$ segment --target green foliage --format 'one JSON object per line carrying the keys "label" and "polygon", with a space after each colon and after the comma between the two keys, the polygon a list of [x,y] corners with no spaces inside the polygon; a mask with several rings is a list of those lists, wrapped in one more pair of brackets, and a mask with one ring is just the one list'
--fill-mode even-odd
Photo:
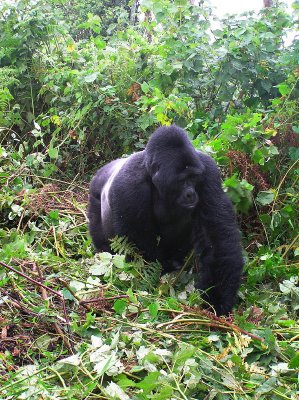
{"label": "green foliage", "polygon": [[117,238],[112,241],[111,246],[113,250],[119,254],[122,254],[133,261],[133,265],[128,264],[124,263],[124,270],[127,275],[127,279],[133,287],[138,287],[144,290],[148,290],[156,287],[159,281],[161,273],[161,266],[158,262],[146,263],[140,255],[132,244],[128,242],[127,238]]}
{"label": "green foliage", "polygon": [[[298,6],[294,3],[294,14],[287,14],[282,3],[242,17],[230,16],[214,25],[212,10],[204,2],[194,6],[190,1],[146,0],[141,3],[142,19],[136,2],[81,0],[19,0],[0,3],[0,260],[62,294],[66,300],[68,322],[63,313],[61,297],[0,266],[1,319],[0,372],[1,399],[32,399],[166,399],[295,399],[298,394],[298,181],[299,170],[298,73],[298,42],[285,46],[283,40],[298,16]],[[186,128],[196,149],[209,153],[219,163],[224,179],[224,187],[238,212],[247,262],[234,321],[218,320],[200,311],[201,301],[192,272],[180,272],[179,278],[167,275],[160,278],[161,266],[157,263],[146,263],[127,238],[115,238],[111,245],[115,253],[93,254],[85,218],[89,175],[108,160],[144,147],[149,135],[157,125],[176,123]]]}
{"label": "green foliage", "polygon": [[[2,5],[3,16],[0,21],[1,74],[9,74],[10,78],[3,81],[18,104],[12,103],[11,117],[4,120],[5,124],[20,126],[22,133],[32,146],[29,133],[34,120],[43,128],[47,144],[59,143],[59,154],[54,154],[58,164],[65,160],[68,167],[86,170],[89,160],[95,156],[109,158],[118,153],[130,151],[134,146],[141,147],[144,139],[155,124],[176,122],[182,125],[190,124],[190,130],[198,134],[199,130],[206,129],[208,121],[222,122],[228,112],[243,111],[248,107],[266,107],[272,97],[278,97],[279,89],[285,93],[290,84],[284,82],[287,77],[290,61],[295,65],[294,53],[289,49],[283,50],[280,45],[285,31],[292,26],[292,18],[279,6],[264,11],[258,16],[248,15],[243,20],[230,18],[222,21],[219,29],[213,31],[214,41],[208,32],[212,18],[210,9],[206,5],[195,6],[187,2],[167,2],[147,1],[142,3],[142,11],[153,15],[133,26],[123,16],[128,15],[129,9],[126,3],[109,4],[109,10],[101,8],[92,0],[82,3],[78,0],[74,1],[66,13],[64,0],[46,1],[19,0],[17,6],[6,4]],[[258,163],[263,163],[269,153],[256,148],[254,156]],[[22,85],[17,83],[22,76]],[[68,158],[71,150],[73,157]],[[114,15],[119,15],[117,22]]]}
{"label": "green foliage", "polygon": [[246,213],[249,209],[251,207],[252,203],[251,193],[253,189],[253,186],[249,184],[246,180],[242,179],[242,181],[238,180],[236,175],[234,175],[224,181],[224,187],[227,188],[227,193],[230,198],[235,205],[238,211]]}

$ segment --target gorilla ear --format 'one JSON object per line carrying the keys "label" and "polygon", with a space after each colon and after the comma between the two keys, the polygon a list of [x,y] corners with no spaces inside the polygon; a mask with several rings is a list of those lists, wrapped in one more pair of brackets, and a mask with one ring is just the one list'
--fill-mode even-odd
{"label": "gorilla ear", "polygon": [[159,165],[157,163],[153,162],[150,169],[150,174],[152,178],[159,173],[159,169],[160,169]]}
{"label": "gorilla ear", "polygon": [[150,166],[149,170],[149,174],[151,178],[152,182],[155,185],[153,186],[159,187],[160,185],[160,180],[161,176],[160,167],[158,163],[153,162]]}
{"label": "gorilla ear", "polygon": [[146,162],[146,168],[148,173],[151,178],[152,178],[156,175],[158,174],[160,167],[158,164],[159,163],[153,162]]}

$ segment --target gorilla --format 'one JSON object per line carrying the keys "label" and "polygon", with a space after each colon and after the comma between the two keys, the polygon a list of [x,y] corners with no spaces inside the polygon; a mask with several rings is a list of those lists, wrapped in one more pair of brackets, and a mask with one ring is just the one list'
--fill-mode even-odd
{"label": "gorilla", "polygon": [[194,149],[184,130],[175,125],[158,128],[151,136],[144,150],[133,154],[126,158],[114,160],[98,170],[91,182],[88,213],[90,234],[97,251],[109,251],[109,240],[116,236],[126,236],[139,250],[147,261],[158,261],[162,264],[163,272],[173,271],[184,262],[185,257],[194,249],[200,261],[200,275],[195,287],[203,291],[204,299],[211,305],[218,315],[227,315],[231,312],[240,283],[243,262],[240,238],[232,205],[222,188],[220,173],[214,161],[207,155]]}

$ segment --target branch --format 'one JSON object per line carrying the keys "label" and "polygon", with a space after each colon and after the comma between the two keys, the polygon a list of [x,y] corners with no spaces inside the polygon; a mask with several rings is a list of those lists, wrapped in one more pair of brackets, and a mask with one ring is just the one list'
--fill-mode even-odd
{"label": "branch", "polygon": [[[56,291],[36,280],[32,278],[20,271],[0,261],[0,265],[19,275],[43,289],[42,291],[42,295],[43,299],[47,300],[47,292],[44,291],[48,291],[52,293],[60,298],[62,303],[64,317],[66,324],[66,326],[69,336],[71,336],[70,322],[67,313],[66,307],[65,300],[62,294],[57,291]],[[59,326],[55,323],[55,328],[57,332],[61,335],[64,342],[65,343],[65,339],[62,331]],[[74,349],[71,341],[68,338],[68,348],[74,353]]]}

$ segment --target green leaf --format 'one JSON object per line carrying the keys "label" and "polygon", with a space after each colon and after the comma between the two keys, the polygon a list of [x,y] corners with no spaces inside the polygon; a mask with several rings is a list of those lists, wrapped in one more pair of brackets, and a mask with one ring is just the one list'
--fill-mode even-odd
{"label": "green leaf", "polygon": [[114,255],[112,261],[114,266],[119,269],[123,269],[125,265],[125,256],[123,255]]}
{"label": "green leaf", "polygon": [[279,151],[277,147],[275,146],[270,146],[268,149],[269,154],[274,155],[278,155],[279,153]]}
{"label": "green leaf", "polygon": [[272,87],[272,82],[270,81],[261,81],[261,85],[265,91],[269,93],[271,91]]}
{"label": "green leaf", "polygon": [[113,257],[109,252],[103,252],[99,254],[99,255],[101,262],[105,263],[106,265],[110,263]]}
{"label": "green leaf", "polygon": [[95,39],[94,37],[94,42],[97,48],[100,49],[100,50],[105,48],[106,46],[106,42],[102,39],[100,37],[96,37]]}
{"label": "green leaf", "polygon": [[117,299],[114,303],[113,307],[117,314],[118,314],[122,315],[124,312],[126,308],[127,304],[127,302],[125,300],[121,299]]}
{"label": "green leaf", "polygon": [[256,198],[256,201],[261,205],[267,205],[272,203],[275,197],[275,195],[274,191],[263,191],[259,192]]}
{"label": "green leaf", "polygon": [[160,372],[158,371],[154,371],[156,372],[152,372],[141,381],[136,384],[136,387],[143,389],[143,393],[146,394],[148,394],[159,385],[158,379],[160,375]]}
{"label": "green leaf", "polygon": [[94,73],[88,75],[84,77],[84,82],[89,83],[93,82],[97,79],[98,75],[98,72],[94,72]]}
{"label": "green leaf", "polygon": [[63,288],[61,292],[64,298],[65,299],[73,301],[76,301],[75,297],[72,294],[67,288]]}
{"label": "green leaf", "polygon": [[181,310],[181,306],[179,302],[175,299],[171,297],[170,297],[166,299],[166,305],[169,309],[176,310]]}
{"label": "green leaf", "polygon": [[172,65],[173,69],[179,70],[182,69],[183,65],[182,62],[174,62]]}
{"label": "green leaf", "polygon": [[123,389],[127,388],[128,387],[136,387],[136,382],[133,381],[126,376],[127,375],[122,374],[121,376],[120,374],[120,378],[117,382],[118,385]]}
{"label": "green leaf", "polygon": [[138,126],[140,126],[141,129],[145,131],[148,127],[152,126],[155,122],[155,117],[152,113],[148,113],[140,116],[137,120]]}
{"label": "green leaf", "polygon": [[163,386],[159,392],[158,393],[156,392],[152,398],[154,400],[168,400],[174,397],[172,397],[172,396],[174,389],[170,386]]}
{"label": "green leaf", "polygon": [[97,380],[96,380],[85,384],[85,390],[82,394],[82,398],[86,398],[87,395],[92,392],[97,385],[98,384]]}
{"label": "green leaf", "polygon": [[48,150],[49,157],[52,159],[57,159],[58,157],[58,148],[50,147]]}
{"label": "green leaf", "polygon": [[219,29],[216,29],[211,32],[213,33],[215,37],[219,38],[223,36],[223,31]]}
{"label": "green leaf", "polygon": [[147,82],[143,82],[141,85],[141,87],[142,91],[146,94],[149,92],[150,88]]}
{"label": "green leaf", "polygon": [[152,318],[155,319],[157,316],[159,308],[159,306],[158,302],[153,302],[155,303],[151,303],[148,308],[149,308],[149,312]]}
{"label": "green leaf", "polygon": [[105,275],[107,273],[111,270],[111,265],[108,261],[108,263],[101,261],[96,261],[89,269],[89,271],[92,275],[97,276]]}
{"label": "green leaf", "polygon": [[126,293],[129,297],[130,302],[136,304],[138,304],[138,300],[136,295],[133,292],[132,288],[129,288]]}
{"label": "green leaf", "polygon": [[11,206],[11,210],[15,213],[17,214],[22,212],[23,211],[23,207],[19,206],[21,205],[16,204],[12,204]]}
{"label": "green leaf", "polygon": [[182,345],[181,349],[174,354],[174,365],[177,367],[183,365],[188,359],[192,358],[196,351],[196,349],[194,346],[188,345]]}
{"label": "green leaf", "polygon": [[57,362],[64,364],[68,364],[76,366],[78,366],[81,362],[79,354],[75,354],[73,355],[63,359],[61,359]]}
{"label": "green leaf", "polygon": [[57,210],[51,210],[48,214],[49,218],[54,221],[57,221],[59,218],[59,211]]}
{"label": "green leaf", "polygon": [[1,157],[5,158],[7,155],[7,153],[4,148],[0,146],[0,157]]}
{"label": "green leaf", "polygon": [[277,387],[277,381],[276,377],[271,377],[256,390],[256,394],[258,394],[258,395],[267,393],[271,391]]}
{"label": "green leaf", "polygon": [[291,87],[287,84],[286,83],[282,83],[278,85],[277,86],[277,87],[281,95],[284,96],[288,95],[291,91]]}
{"label": "green leaf", "polygon": [[111,355],[106,358],[102,359],[102,357],[99,362],[95,363],[94,368],[95,371],[97,372],[98,376],[102,376],[107,371],[114,365],[115,361],[112,355]]}
{"label": "green leaf", "polygon": [[105,387],[105,394],[107,394],[109,399],[128,400],[130,400],[130,398],[117,384],[112,381]]}
{"label": "green leaf", "polygon": [[34,122],[33,120],[34,126],[37,131],[41,131],[41,128],[39,124],[34,120]]}
{"label": "green leaf", "polygon": [[295,161],[299,159],[299,148],[294,147],[290,147],[292,148],[289,148],[289,154],[292,161]]}
{"label": "green leaf", "polygon": [[224,185],[227,187],[233,188],[237,188],[239,186],[240,182],[237,177],[235,173],[234,175],[231,175],[233,176],[227,178],[226,180],[225,178]]}
{"label": "green leaf", "polygon": [[260,164],[260,165],[264,165],[265,161],[265,159],[264,155],[262,151],[258,149],[256,149],[253,153],[252,158],[254,162]]}
{"label": "green leaf", "polygon": [[277,320],[277,324],[282,327],[290,327],[294,326],[295,328],[296,324],[296,321],[294,320]]}
{"label": "green leaf", "polygon": [[288,366],[290,367],[288,368],[293,368],[295,369],[299,368],[299,353],[297,353],[290,361]]}
{"label": "green leaf", "polygon": [[273,212],[270,225],[270,228],[273,230],[280,225],[282,219],[281,214],[279,211],[274,211],[276,212]]}

